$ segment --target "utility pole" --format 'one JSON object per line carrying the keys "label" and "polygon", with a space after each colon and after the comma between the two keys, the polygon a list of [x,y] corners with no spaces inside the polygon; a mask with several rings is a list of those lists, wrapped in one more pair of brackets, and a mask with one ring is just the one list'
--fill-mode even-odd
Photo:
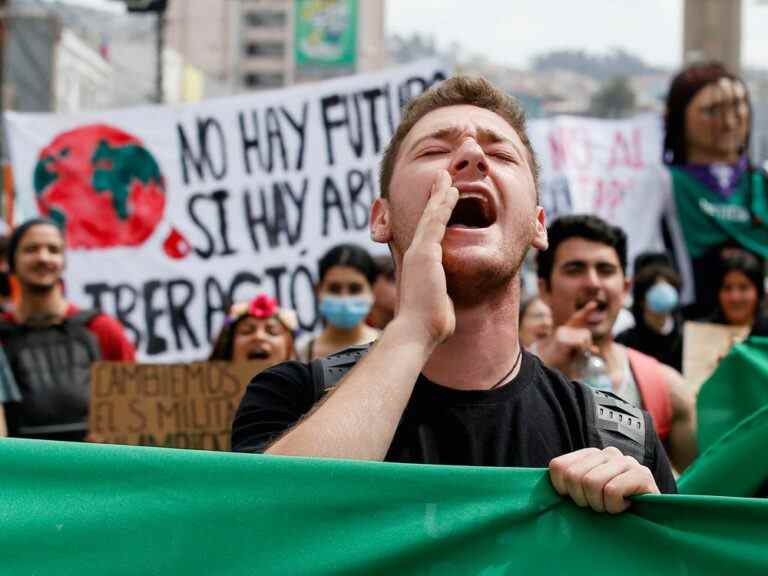
{"label": "utility pole", "polygon": [[741,66],[741,30],[742,0],[684,0],[683,63],[704,60],[719,60],[731,71],[738,74]]}
{"label": "utility pole", "polygon": [[156,102],[161,105],[164,102],[163,55],[165,43],[165,14],[164,10],[158,10],[156,14],[156,86],[155,94]]}
{"label": "utility pole", "polygon": [[159,104],[164,103],[163,72],[163,53],[165,45],[165,12],[168,4],[168,0],[123,0],[129,13],[154,13],[156,18],[156,58],[155,81],[155,101]]}

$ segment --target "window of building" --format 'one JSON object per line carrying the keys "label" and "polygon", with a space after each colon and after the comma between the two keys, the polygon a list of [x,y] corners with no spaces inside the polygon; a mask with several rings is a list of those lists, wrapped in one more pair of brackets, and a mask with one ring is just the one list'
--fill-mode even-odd
{"label": "window of building", "polygon": [[283,56],[285,52],[285,46],[284,42],[274,41],[262,41],[256,42],[252,41],[245,44],[245,52],[247,56]]}
{"label": "window of building", "polygon": [[280,11],[262,10],[260,11],[253,11],[245,13],[245,20],[247,25],[251,27],[268,28],[284,27],[286,24],[286,13]]}
{"label": "window of building", "polygon": [[244,75],[243,80],[244,85],[249,88],[265,88],[280,87],[284,85],[284,81],[283,74],[279,73],[249,73]]}

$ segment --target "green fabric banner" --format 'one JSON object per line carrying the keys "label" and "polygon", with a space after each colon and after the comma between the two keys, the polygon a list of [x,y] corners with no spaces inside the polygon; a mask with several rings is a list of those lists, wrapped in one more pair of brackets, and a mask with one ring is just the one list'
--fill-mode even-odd
{"label": "green fabric banner", "polygon": [[680,493],[751,497],[768,482],[768,458],[763,457],[768,441],[768,406],[765,406],[739,424],[728,432],[698,458],[679,480],[678,485]]}
{"label": "green fabric banner", "polygon": [[[670,166],[675,203],[686,244],[690,255],[695,258],[702,256],[709,248],[723,243],[730,239],[734,239],[742,246],[764,257],[768,257],[768,207],[765,198],[765,178],[762,171],[747,172],[741,179],[738,186],[732,195],[725,198],[705,185],[682,169]],[[755,223],[753,216],[759,220],[760,224]]]}
{"label": "green fabric banner", "polygon": [[3,574],[109,575],[398,574],[572,574],[624,576],[657,574],[768,574],[768,501],[704,496],[663,495],[638,497],[628,513],[612,517],[582,509],[554,493],[545,470],[408,465],[302,459],[151,448],[0,440],[0,465],[3,469],[0,552]]}
{"label": "green fabric banner", "polygon": [[698,436],[699,449],[702,453],[738,424],[768,403],[768,337],[753,337],[735,346],[721,362],[713,374],[701,387],[697,400]]}

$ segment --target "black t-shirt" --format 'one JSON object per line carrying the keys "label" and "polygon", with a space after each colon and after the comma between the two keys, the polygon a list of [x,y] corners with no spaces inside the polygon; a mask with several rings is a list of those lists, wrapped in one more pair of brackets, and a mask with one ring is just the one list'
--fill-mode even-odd
{"label": "black t-shirt", "polygon": [[[438,385],[421,375],[417,381],[387,454],[386,461],[412,463],[487,466],[547,467],[552,458],[592,445],[588,441],[584,385],[567,379],[559,373],[544,366],[536,356],[524,352],[520,371],[513,381],[495,390],[457,390]],[[289,362],[271,368],[257,375],[247,388],[233,423],[232,449],[239,452],[260,452],[311,410],[318,396],[310,367],[306,364]],[[656,434],[650,435],[650,457],[647,462],[662,493],[676,492],[676,487],[667,456]],[[652,422],[645,414],[646,427],[652,432]]]}

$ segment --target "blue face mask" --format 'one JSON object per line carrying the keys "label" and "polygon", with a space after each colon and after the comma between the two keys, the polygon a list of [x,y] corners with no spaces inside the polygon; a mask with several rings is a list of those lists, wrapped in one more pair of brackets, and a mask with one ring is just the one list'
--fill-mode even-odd
{"label": "blue face mask", "polygon": [[658,282],[646,293],[645,302],[648,309],[652,312],[659,314],[667,314],[677,308],[679,301],[678,291],[671,285],[666,282]]}
{"label": "blue face mask", "polygon": [[363,297],[341,296],[323,296],[320,301],[319,306],[319,313],[332,325],[341,329],[349,329],[353,328],[362,322],[368,314],[372,306],[372,302],[369,298]]}

